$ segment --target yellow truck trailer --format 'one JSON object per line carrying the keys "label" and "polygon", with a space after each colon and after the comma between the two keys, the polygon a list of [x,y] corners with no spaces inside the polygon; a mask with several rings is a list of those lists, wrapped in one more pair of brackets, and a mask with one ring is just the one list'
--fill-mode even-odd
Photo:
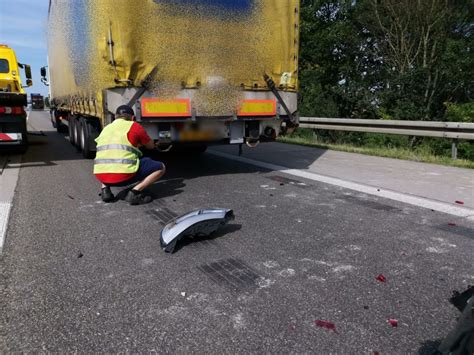
{"label": "yellow truck trailer", "polygon": [[32,86],[31,74],[31,70],[29,65],[18,63],[15,53],[13,49],[4,44],[0,44],[0,152],[13,148],[17,151],[22,152],[27,149],[27,130],[25,106],[27,105],[27,97],[20,76],[20,68],[24,69],[26,78],[26,86]]}
{"label": "yellow truck trailer", "polygon": [[299,0],[86,0],[71,1],[50,0],[48,35],[49,79],[53,118],[59,129],[61,125],[67,125],[71,142],[89,158],[95,155],[94,140],[102,128],[113,120],[113,114],[119,105],[128,104],[134,108],[137,121],[141,123],[153,139],[159,142],[164,150],[174,146],[188,146],[198,150],[210,144],[247,144],[253,147],[260,142],[271,141],[279,134],[295,127],[298,123],[297,100],[298,80]]}

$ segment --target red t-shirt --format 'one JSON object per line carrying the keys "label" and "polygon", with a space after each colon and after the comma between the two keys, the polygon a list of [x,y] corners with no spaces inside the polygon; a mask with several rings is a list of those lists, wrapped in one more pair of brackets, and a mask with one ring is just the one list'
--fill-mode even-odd
{"label": "red t-shirt", "polygon": [[[127,135],[128,140],[133,146],[137,147],[140,145],[146,145],[151,139],[143,127],[139,123],[134,122],[131,127]],[[103,173],[99,174],[95,174],[96,178],[101,182],[105,184],[109,184],[120,183],[129,179],[133,177],[135,173]]]}

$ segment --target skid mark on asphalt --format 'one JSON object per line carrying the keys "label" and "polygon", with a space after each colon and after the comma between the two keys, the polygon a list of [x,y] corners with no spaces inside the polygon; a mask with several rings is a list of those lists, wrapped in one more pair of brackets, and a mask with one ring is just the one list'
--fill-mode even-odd
{"label": "skid mark on asphalt", "polygon": [[338,198],[336,199],[341,199],[350,203],[360,206],[380,211],[401,211],[401,210],[395,207],[375,201],[347,194],[344,194],[343,197]]}

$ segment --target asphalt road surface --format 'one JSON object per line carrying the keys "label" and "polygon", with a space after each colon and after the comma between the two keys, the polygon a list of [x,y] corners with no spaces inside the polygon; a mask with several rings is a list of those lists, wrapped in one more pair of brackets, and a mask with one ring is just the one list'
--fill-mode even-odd
{"label": "asphalt road surface", "polygon": [[[98,196],[99,185],[91,173],[92,161],[83,159],[63,134],[53,132],[45,112],[30,115],[30,125],[45,132],[46,137],[34,136],[29,150],[23,157],[1,259],[0,300],[0,352],[62,352],[283,353],[378,353],[383,354],[430,353],[454,325],[459,312],[447,302],[453,290],[463,290],[474,281],[473,258],[474,224],[471,220],[375,196],[242,163],[207,153],[197,158],[162,157],[168,169],[166,177],[150,189],[155,198],[152,204],[133,207],[122,201],[105,205]],[[186,241],[174,254],[165,254],[159,246],[159,234],[165,218],[206,207],[231,208],[237,218],[211,239]],[[397,326],[391,326],[389,319],[398,320]],[[376,279],[382,273],[385,283]]]}

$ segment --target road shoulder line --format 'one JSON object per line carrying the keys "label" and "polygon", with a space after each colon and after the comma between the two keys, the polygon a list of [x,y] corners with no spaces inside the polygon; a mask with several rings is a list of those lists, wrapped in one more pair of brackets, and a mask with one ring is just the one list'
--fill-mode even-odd
{"label": "road shoulder line", "polygon": [[5,168],[0,176],[0,187],[1,185],[0,194],[0,255],[2,252],[5,241],[9,218],[11,210],[13,203],[13,199],[19,175],[20,167],[11,167],[10,164],[16,164],[20,165],[21,161],[21,156],[8,156],[3,158],[11,160],[6,164]]}
{"label": "road shoulder line", "polygon": [[452,215],[469,219],[474,221],[474,210],[468,208],[460,207],[443,202],[433,200],[426,198],[385,189],[384,188],[371,186],[322,175],[310,172],[286,167],[270,163],[268,163],[230,154],[216,151],[208,151],[209,154],[233,160],[271,170],[311,180],[325,183],[368,194],[393,200],[416,206],[425,208]]}

